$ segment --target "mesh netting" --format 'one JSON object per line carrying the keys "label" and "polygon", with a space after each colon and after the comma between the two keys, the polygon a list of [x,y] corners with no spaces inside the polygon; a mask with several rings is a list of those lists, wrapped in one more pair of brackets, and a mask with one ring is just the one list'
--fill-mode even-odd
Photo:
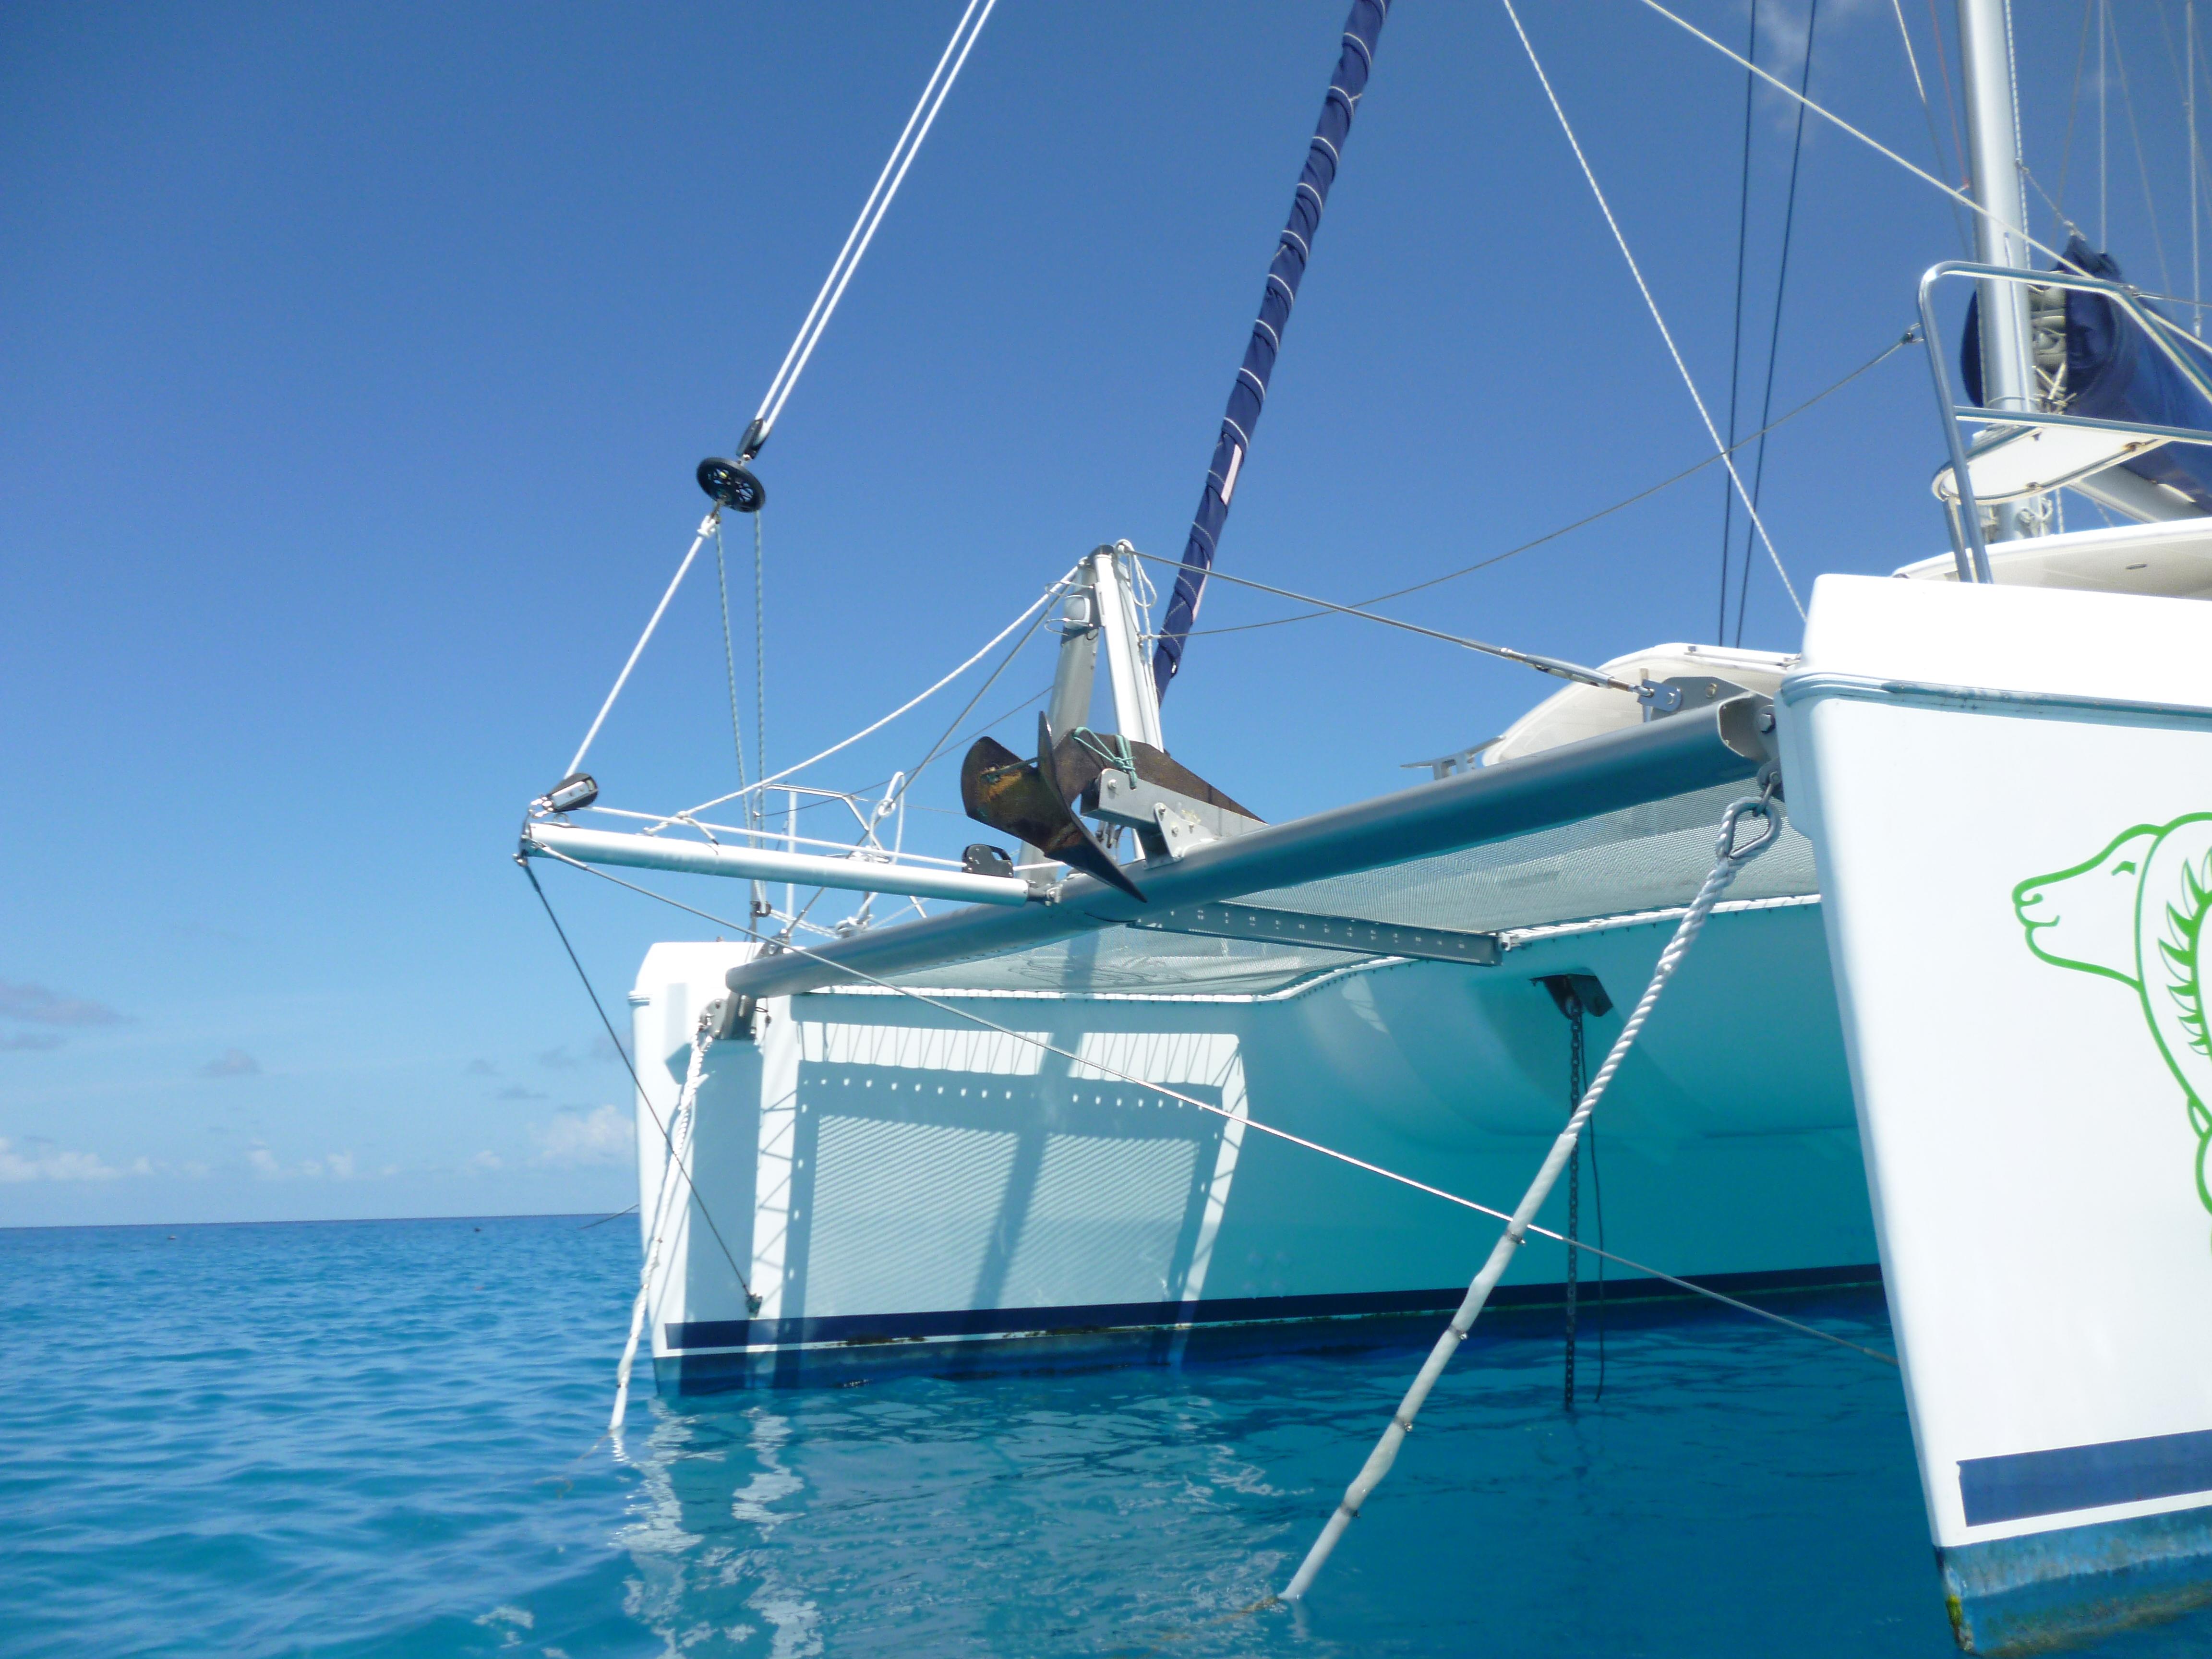
{"label": "mesh netting", "polygon": [[1117,926],[1012,954],[888,977],[891,984],[921,989],[1167,994],[1264,994],[1289,988],[1317,974],[1372,958],[1351,951],[1173,933]]}

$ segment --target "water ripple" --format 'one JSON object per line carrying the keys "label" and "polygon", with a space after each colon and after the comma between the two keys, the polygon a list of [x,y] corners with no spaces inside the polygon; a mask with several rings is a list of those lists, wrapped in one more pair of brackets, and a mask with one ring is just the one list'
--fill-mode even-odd
{"label": "water ripple", "polygon": [[[1283,1582],[1417,1363],[1407,1349],[963,1382],[912,1379],[857,1388],[636,1404],[621,1448],[595,1443],[635,1271],[634,1231],[553,1219],[0,1231],[0,1365],[9,1420],[0,1487],[9,1601],[0,1645],[6,1655],[465,1656],[1162,1655],[1646,1655],[1939,1656],[1950,1651],[1894,1374],[1724,1316],[1615,1320],[1605,1403],[1560,1411],[1557,1337],[1548,1322],[1508,1320],[1462,1355],[1385,1489],[1345,1543],[1309,1608],[1246,1611]],[[2109,1644],[2124,1659],[2204,1651],[2212,1625],[2202,1620]],[[1855,1340],[1886,1336],[1879,1298],[1840,1297],[1801,1307]]]}

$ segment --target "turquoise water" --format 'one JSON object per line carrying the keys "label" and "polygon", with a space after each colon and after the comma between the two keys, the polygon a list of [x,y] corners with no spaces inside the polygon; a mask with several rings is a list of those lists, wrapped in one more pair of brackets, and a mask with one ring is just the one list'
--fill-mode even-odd
{"label": "turquoise water", "polygon": [[[621,1450],[599,1443],[636,1265],[635,1224],[538,1219],[0,1231],[0,1334],[8,1428],[0,1469],[1,1653],[14,1655],[775,1655],[1339,1654],[1941,1656],[1949,1652],[1895,1373],[1846,1352],[1718,1314],[1613,1320],[1604,1403],[1563,1413],[1553,1322],[1525,1316],[1463,1349],[1397,1467],[1304,1609],[1239,1613],[1285,1577],[1412,1374],[1412,1349],[957,1382],[915,1378],[846,1389],[635,1404]],[[1887,1341],[1880,1298],[1856,1295],[1792,1304],[1839,1334]],[[2108,1644],[2128,1659],[2212,1650],[2212,1622],[2194,1621]]]}

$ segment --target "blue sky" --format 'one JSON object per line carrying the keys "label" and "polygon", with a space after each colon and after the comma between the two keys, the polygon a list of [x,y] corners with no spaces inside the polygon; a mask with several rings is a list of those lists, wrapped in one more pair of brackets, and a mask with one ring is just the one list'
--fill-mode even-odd
{"label": "blue sky", "polygon": [[[14,6],[0,26],[0,507],[7,787],[0,799],[0,1224],[611,1209],[630,1201],[624,1080],[509,853],[522,805],[557,776],[700,517],[694,463],[732,448],[958,10],[932,4],[380,7]],[[765,454],[769,763],[789,763],[878,716],[972,652],[1085,550],[1116,537],[1176,555],[1334,52],[1342,0],[1084,6],[1004,0]],[[1709,453],[1700,426],[1498,7],[1404,0],[1390,21],[1223,545],[1224,569],[1349,600],[1472,562],[1639,490]],[[1165,718],[1177,757],[1272,818],[1401,787],[1406,762],[1488,736],[1548,689],[1523,671],[1335,620],[1194,639]],[[1727,402],[1743,77],[1632,0],[1529,5],[1530,31],[1709,402]],[[1583,659],[1716,634],[1722,483],[1713,469],[1595,526],[1400,605],[1420,622]],[[1785,409],[1865,362],[1905,328],[1918,270],[1960,249],[1942,198],[1817,122],[1808,131],[1774,398]],[[1765,509],[1792,574],[1886,570],[1942,546],[1926,483],[1940,447],[1923,359],[1903,352],[1776,437]],[[712,567],[685,590],[592,757],[612,804],[680,807],[734,783]],[[2111,240],[2134,275],[2188,283],[2187,208],[2173,64],[2150,9],[2130,8],[2108,88]],[[1920,162],[1931,149],[1888,3],[1824,0],[1813,92]],[[2054,191],[2073,109],[2069,211],[2094,210],[2094,81],[2073,103],[2079,8],[2019,8],[2029,162]],[[690,932],[679,915],[559,870],[546,880],[612,1007],[651,940]],[[1771,94],[1755,105],[1745,404],[1757,408],[1794,117]],[[835,787],[872,784],[922,752],[958,703],[930,706],[823,770]],[[913,840],[943,853],[969,840],[945,766],[919,787]],[[1796,619],[1765,570],[1753,574],[1745,642],[1790,647]],[[1805,6],[1764,0],[1765,62],[1794,75]],[[1283,614],[1276,601],[1216,586],[1203,621],[1216,629]],[[978,709],[995,715],[1049,677],[1036,649]],[[1748,13],[1734,0],[1686,0],[1689,16],[1737,42]],[[668,878],[668,890],[710,909],[743,903],[726,884]],[[1905,6],[1948,144],[1927,10]]]}

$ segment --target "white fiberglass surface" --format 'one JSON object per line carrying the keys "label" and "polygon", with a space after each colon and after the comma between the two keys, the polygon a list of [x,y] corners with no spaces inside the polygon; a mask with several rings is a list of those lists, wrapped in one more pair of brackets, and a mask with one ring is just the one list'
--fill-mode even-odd
{"label": "white fiberglass surface", "polygon": [[805,1296],[811,1311],[845,1312],[884,1308],[938,1308],[965,1305],[993,1240],[998,1210],[977,1196],[995,1194],[1005,1187],[1015,1160],[1018,1135],[968,1127],[825,1115],[819,1125]]}
{"label": "white fiberglass surface", "polygon": [[1195,1140],[1055,1134],[1048,1138],[1036,1186],[1027,1206],[1000,1299],[1002,1306],[1033,1306],[1075,1300],[1109,1303],[1158,1302],[1175,1298],[1172,1273],[1200,1146]]}
{"label": "white fiberglass surface", "polygon": [[[2118,526],[1993,545],[1989,549],[1992,574],[1997,586],[2042,587],[2198,599],[2212,599],[2212,521],[2199,518],[2155,524]],[[1893,574],[1910,580],[1956,582],[1955,557],[1948,551],[1902,567]]]}

